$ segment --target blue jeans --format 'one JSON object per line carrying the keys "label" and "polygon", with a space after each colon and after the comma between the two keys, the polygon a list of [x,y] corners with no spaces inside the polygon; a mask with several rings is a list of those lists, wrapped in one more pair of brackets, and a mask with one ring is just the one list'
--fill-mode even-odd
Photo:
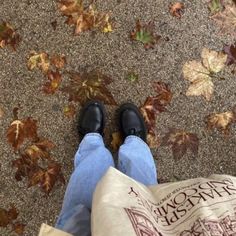
{"label": "blue jeans", "polygon": [[[99,181],[104,175],[110,166],[114,167],[114,163],[112,155],[109,150],[105,147],[102,136],[97,133],[88,133],[83,139],[75,156],[74,165],[75,169],[70,178],[64,198],[62,209],[57,222],[56,227],[74,235],[88,235],[90,234],[82,233],[80,228],[84,228],[83,231],[90,227],[89,222],[93,193]],[[143,140],[136,136],[128,136],[125,140],[124,144],[120,147],[118,155],[118,169],[129,177],[146,185],[152,185],[157,184],[157,173],[155,163],[151,152],[147,144]]]}

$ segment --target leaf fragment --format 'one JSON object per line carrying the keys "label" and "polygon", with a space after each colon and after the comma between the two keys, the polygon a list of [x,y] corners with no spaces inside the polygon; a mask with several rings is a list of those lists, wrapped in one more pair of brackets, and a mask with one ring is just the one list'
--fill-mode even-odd
{"label": "leaf fragment", "polygon": [[223,52],[224,50],[224,52],[227,56],[227,61],[226,63],[229,67],[229,65],[236,64],[236,45],[234,44],[232,45],[228,45],[224,46]]}
{"label": "leaf fragment", "polygon": [[18,212],[14,205],[13,204],[9,210],[6,210],[2,208],[0,208],[0,227],[7,227],[7,225],[11,224],[13,220],[15,220],[17,217],[19,213]]}
{"label": "leaf fragment", "polygon": [[136,82],[138,79],[139,78],[138,74],[137,74],[134,72],[130,72],[127,77],[126,79],[130,81],[131,82]]}
{"label": "leaf fragment", "polygon": [[63,54],[62,56],[60,55],[53,55],[50,60],[50,63],[56,67],[57,69],[61,69],[65,66],[66,62],[66,58]]}
{"label": "leaf fragment", "polygon": [[27,225],[17,222],[12,225],[13,231],[17,234],[21,236],[22,235],[23,235],[25,228],[25,226]]}
{"label": "leaf fragment", "polygon": [[202,57],[202,61],[200,62],[195,60],[188,62],[185,63],[183,67],[183,75],[185,79],[190,81],[192,83],[191,84],[186,93],[187,96],[201,96],[205,97],[207,101],[210,101],[214,90],[213,78],[215,78],[217,73],[221,71],[225,66],[226,61],[227,59],[227,55],[222,52],[218,52],[205,48],[203,48],[201,56]]}
{"label": "leaf fragment", "polygon": [[176,17],[180,19],[182,16],[184,8],[184,4],[180,2],[176,2],[176,3],[170,5],[169,9],[172,16]]}
{"label": "leaf fragment", "polygon": [[145,49],[154,48],[155,44],[161,39],[161,36],[154,33],[154,24],[151,20],[148,24],[141,24],[140,20],[139,19],[136,23],[136,26],[134,30],[130,33],[131,40],[135,40],[140,42],[144,44]]}
{"label": "leaf fragment", "polygon": [[164,146],[171,146],[173,155],[175,159],[176,160],[180,160],[187,152],[188,150],[192,151],[196,156],[198,154],[199,140],[196,134],[190,133],[183,130],[175,129],[169,129],[169,132],[163,137],[162,144]]}
{"label": "leaf fragment", "polygon": [[67,87],[62,88],[62,91],[69,94],[69,101],[72,101],[79,102],[82,106],[85,102],[89,100],[100,100],[109,105],[116,105],[116,102],[107,87],[112,81],[112,79],[98,71],[95,71],[95,70],[88,73],[78,74],[80,73],[73,73],[69,74],[71,75],[70,85],[66,86]]}
{"label": "leaf fragment", "polygon": [[3,21],[4,22],[0,23],[0,47],[3,48],[8,45],[12,47],[14,51],[17,47],[18,46],[21,39],[20,38],[19,34],[15,32],[15,31],[12,26],[8,23]]}
{"label": "leaf fragment", "polygon": [[111,145],[112,149],[114,152],[118,151],[119,147],[122,145],[123,141],[123,137],[121,132],[119,131],[115,132],[113,132],[112,135],[112,140]]}

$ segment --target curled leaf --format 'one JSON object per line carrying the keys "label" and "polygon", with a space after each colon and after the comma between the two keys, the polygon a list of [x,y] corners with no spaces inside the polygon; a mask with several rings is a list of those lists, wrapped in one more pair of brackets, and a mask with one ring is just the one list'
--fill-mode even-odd
{"label": "curled leaf", "polygon": [[232,123],[236,122],[236,115],[234,111],[226,111],[228,112],[218,113],[212,114],[206,117],[206,121],[208,129],[213,129],[215,128],[221,131],[226,135],[230,134],[229,133],[229,128]]}
{"label": "curled leaf", "polygon": [[37,53],[34,51],[32,51],[29,57],[28,62],[28,66],[29,70],[33,70],[34,68],[38,68],[44,72],[46,74],[48,72],[50,65],[49,56],[48,54],[43,52],[39,53]]}
{"label": "curled leaf", "polygon": [[183,13],[184,5],[184,4],[180,2],[176,2],[176,3],[170,5],[170,7],[169,7],[171,15],[178,18],[181,18]]}
{"label": "curled leaf", "polygon": [[3,22],[1,23],[0,24],[0,47],[3,48],[7,45],[9,45],[15,50],[17,49],[15,48],[19,45],[20,39],[19,33],[18,35],[13,28],[9,23]]}

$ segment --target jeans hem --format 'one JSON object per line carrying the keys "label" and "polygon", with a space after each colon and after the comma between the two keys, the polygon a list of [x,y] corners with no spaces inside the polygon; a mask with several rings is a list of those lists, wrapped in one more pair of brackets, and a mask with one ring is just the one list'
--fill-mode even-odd
{"label": "jeans hem", "polygon": [[150,149],[150,148],[147,143],[143,141],[144,140],[139,137],[134,135],[130,135],[128,136],[127,136],[124,142],[125,144],[126,142],[126,141],[130,139],[134,139],[138,140],[143,144],[147,147],[146,148]]}

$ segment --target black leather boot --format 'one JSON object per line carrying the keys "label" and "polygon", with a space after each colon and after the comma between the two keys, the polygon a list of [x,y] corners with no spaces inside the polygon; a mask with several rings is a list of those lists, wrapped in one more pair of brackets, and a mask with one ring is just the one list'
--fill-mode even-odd
{"label": "black leather boot", "polygon": [[121,131],[123,134],[124,138],[125,138],[130,135],[134,135],[139,137],[144,141],[146,142],[147,132],[147,131],[143,117],[139,110],[135,105],[130,103],[126,103],[121,106],[118,111],[120,127]]}
{"label": "black leather boot", "polygon": [[91,101],[87,103],[86,103],[82,109],[80,113],[78,128],[79,133],[81,136],[82,139],[86,134],[91,133],[98,133],[102,135],[103,135],[104,128],[105,124],[105,111],[104,107],[102,103],[98,101]]}

